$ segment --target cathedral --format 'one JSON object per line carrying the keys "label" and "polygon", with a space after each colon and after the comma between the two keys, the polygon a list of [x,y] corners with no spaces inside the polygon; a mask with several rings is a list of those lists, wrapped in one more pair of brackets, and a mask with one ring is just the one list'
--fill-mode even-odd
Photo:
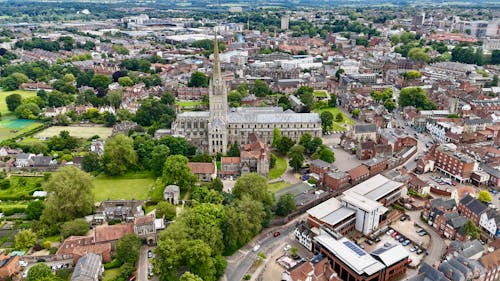
{"label": "cathedral", "polygon": [[290,110],[285,111],[280,107],[251,107],[229,108],[227,100],[228,89],[222,78],[217,40],[214,42],[214,60],[213,73],[209,85],[209,111],[185,112],[178,114],[172,125],[172,134],[184,137],[198,147],[211,154],[221,153],[225,155],[229,145],[236,143],[241,146],[248,143],[249,136],[253,133],[261,140],[268,144],[272,142],[274,128],[279,128],[282,134],[297,142],[304,133],[309,133],[313,136],[321,136],[321,121],[318,113],[296,113]]}

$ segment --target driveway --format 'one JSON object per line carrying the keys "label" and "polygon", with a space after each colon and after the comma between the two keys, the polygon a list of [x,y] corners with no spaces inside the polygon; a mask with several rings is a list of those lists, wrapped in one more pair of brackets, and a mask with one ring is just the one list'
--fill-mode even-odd
{"label": "driveway", "polygon": [[434,228],[431,227],[420,219],[420,211],[410,211],[405,213],[411,217],[411,220],[417,224],[420,227],[426,230],[430,234],[431,239],[430,245],[428,249],[429,255],[425,256],[424,261],[430,265],[440,262],[442,257],[444,254],[447,247],[443,238],[436,232]]}

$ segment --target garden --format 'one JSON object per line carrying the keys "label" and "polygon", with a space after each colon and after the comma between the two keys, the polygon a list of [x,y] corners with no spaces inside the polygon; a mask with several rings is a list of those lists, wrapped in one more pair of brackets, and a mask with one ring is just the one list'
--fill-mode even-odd
{"label": "garden", "polygon": [[36,96],[36,92],[20,90],[16,90],[14,91],[0,91],[0,111],[1,115],[0,128],[0,141],[16,137],[20,135],[34,130],[43,126],[43,124],[39,122],[33,120],[25,119],[19,119],[15,117],[13,113],[8,110],[7,105],[5,98],[9,95],[14,94],[20,94],[23,98],[28,97]]}

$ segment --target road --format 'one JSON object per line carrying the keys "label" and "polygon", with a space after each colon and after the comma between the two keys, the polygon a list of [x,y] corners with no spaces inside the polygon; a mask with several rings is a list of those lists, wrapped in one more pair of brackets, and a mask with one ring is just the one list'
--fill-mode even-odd
{"label": "road", "polygon": [[441,258],[444,254],[447,247],[443,238],[441,238],[439,234],[431,227],[420,219],[420,211],[408,211],[405,213],[410,216],[412,221],[416,223],[420,227],[426,230],[429,234],[431,238],[430,241],[430,245],[428,251],[429,255],[425,256],[423,261],[427,263],[432,266],[432,265],[441,261]]}
{"label": "road", "polygon": [[[242,279],[254,262],[258,253],[263,252],[268,256],[278,247],[286,241],[288,237],[293,231],[295,227],[295,222],[304,219],[304,215],[298,217],[284,226],[266,229],[251,242],[246,245],[234,254],[231,256],[226,258],[228,262],[223,279],[227,281],[238,281]],[[257,244],[261,244],[260,249],[256,252],[253,251],[253,247]],[[277,237],[273,237],[273,232],[278,231],[282,234]]]}
{"label": "road", "polygon": [[149,249],[150,251],[150,247],[143,245],[140,250],[140,255],[138,260],[137,271],[137,277],[138,281],[148,281],[148,272],[149,260],[147,256],[147,253]]}

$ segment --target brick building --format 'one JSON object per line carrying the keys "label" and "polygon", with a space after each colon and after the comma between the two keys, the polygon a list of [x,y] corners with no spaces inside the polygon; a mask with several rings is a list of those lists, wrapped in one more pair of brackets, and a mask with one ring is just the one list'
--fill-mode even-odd
{"label": "brick building", "polygon": [[463,198],[461,199],[458,205],[458,210],[462,215],[471,220],[478,226],[480,222],[481,215],[487,210],[487,206],[475,198],[474,198],[468,194]]}
{"label": "brick building", "polygon": [[353,185],[357,184],[363,181],[369,177],[370,176],[370,172],[368,168],[364,165],[360,165],[356,167],[355,167],[350,170],[347,171],[348,176],[349,174],[350,180],[350,184]]}
{"label": "brick building", "polygon": [[334,191],[348,187],[350,185],[349,180],[350,182],[350,177],[348,173],[341,171],[337,172],[330,172],[326,173],[323,177],[323,185],[333,191]]}
{"label": "brick building", "polygon": [[369,171],[369,175],[372,176],[376,175],[387,169],[388,161],[388,159],[386,158],[373,158],[363,163],[368,169]]}
{"label": "brick building", "polygon": [[16,256],[7,256],[2,253],[1,255],[0,253],[0,280],[6,280],[16,274],[20,269],[19,260],[19,256],[15,255]]}
{"label": "brick building", "polygon": [[451,144],[446,144],[444,145],[440,145],[435,151],[435,167],[442,172],[460,182],[465,182],[469,181],[472,173],[476,168],[477,164],[475,160],[468,156],[457,151],[456,150],[456,146]]}

